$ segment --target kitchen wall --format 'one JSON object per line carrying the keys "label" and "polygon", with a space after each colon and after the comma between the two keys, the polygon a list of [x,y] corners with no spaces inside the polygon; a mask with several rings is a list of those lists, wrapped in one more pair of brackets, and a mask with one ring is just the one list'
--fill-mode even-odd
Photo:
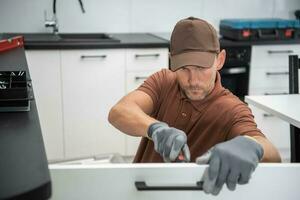
{"label": "kitchen wall", "polygon": [[[170,32],[177,21],[182,18],[192,16],[203,18],[211,22],[218,28],[219,20],[223,18],[256,18],[271,17],[294,18],[293,10],[300,9],[300,0],[228,0],[126,0],[82,0],[86,10],[86,14],[81,12],[79,4],[77,0],[57,0],[57,14],[59,22],[59,31],[62,32]],[[52,0],[0,0],[0,32],[45,32],[49,31],[44,26],[44,11],[46,10],[50,19],[52,13]]]}

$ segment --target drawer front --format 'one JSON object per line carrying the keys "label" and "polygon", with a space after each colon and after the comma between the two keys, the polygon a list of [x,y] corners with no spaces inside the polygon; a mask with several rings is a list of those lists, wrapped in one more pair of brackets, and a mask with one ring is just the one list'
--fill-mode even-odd
{"label": "drawer front", "polygon": [[288,88],[289,78],[289,72],[288,67],[284,68],[269,68],[251,69],[250,72],[250,79],[249,88],[267,88],[265,87],[272,88]]}
{"label": "drawer front", "polygon": [[252,46],[251,65],[251,69],[255,68],[259,68],[263,67],[264,68],[268,67],[269,68],[284,67],[288,67],[288,56],[291,55],[296,54],[300,54],[300,45],[275,45],[255,46],[256,45]]}
{"label": "drawer front", "polygon": [[119,66],[121,65],[125,66],[125,55],[124,50],[120,49],[116,50],[112,49],[108,49],[104,50],[66,50],[62,51],[62,58],[65,62],[66,63],[71,62],[79,64],[81,69],[89,70],[89,68],[96,67],[114,67],[115,65]]}
{"label": "drawer front", "polygon": [[127,72],[126,75],[126,93],[128,93],[136,89],[151,75],[157,71],[145,71],[143,72]]}
{"label": "drawer front", "polygon": [[289,91],[288,87],[284,88],[251,88],[249,91],[249,95],[285,95],[289,93]]}
{"label": "drawer front", "polygon": [[150,49],[127,49],[126,52],[126,69],[129,70],[139,71],[142,70],[157,70],[168,67],[168,49],[166,48],[152,48]]}
{"label": "drawer front", "polygon": [[258,127],[275,146],[279,149],[289,149],[290,147],[290,134],[289,123],[286,122],[262,110],[250,105],[249,107],[250,107],[254,116],[255,122],[256,122]]}

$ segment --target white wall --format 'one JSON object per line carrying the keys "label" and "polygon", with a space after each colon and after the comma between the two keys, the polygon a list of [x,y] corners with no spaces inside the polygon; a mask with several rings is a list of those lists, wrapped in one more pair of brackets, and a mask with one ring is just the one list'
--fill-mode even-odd
{"label": "white wall", "polygon": [[[81,13],[80,7],[77,0],[57,0],[57,12],[59,23],[59,31],[62,32],[170,32],[178,20],[189,16],[193,16],[203,18],[209,21],[218,28],[219,20],[223,18],[254,18],[273,17],[294,18],[293,10],[300,9],[300,0],[184,0],[88,0],[82,0],[86,10],[85,14]],[[49,31],[44,26],[44,10],[47,10],[49,17],[52,13],[52,0],[0,0],[0,32],[45,32]]]}

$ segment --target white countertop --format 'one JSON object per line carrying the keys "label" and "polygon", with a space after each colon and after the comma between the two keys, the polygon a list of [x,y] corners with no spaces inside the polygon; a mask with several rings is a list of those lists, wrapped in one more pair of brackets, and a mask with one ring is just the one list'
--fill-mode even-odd
{"label": "white countertop", "polygon": [[300,128],[300,94],[290,94],[288,95],[273,95],[261,96],[263,95],[257,96],[246,96],[245,99],[246,102],[274,115],[278,117],[299,128]]}

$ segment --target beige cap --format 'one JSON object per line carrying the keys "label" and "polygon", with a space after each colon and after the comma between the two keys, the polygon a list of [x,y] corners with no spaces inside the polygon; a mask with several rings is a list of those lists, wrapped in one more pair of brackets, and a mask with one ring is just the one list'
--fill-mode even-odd
{"label": "beige cap", "polygon": [[220,52],[220,46],[218,36],[216,31],[213,26],[204,20],[192,17],[181,20],[176,24],[174,28],[171,36],[170,47],[170,52],[171,70],[175,71],[180,68],[188,65],[206,67],[212,67],[216,54]]}

